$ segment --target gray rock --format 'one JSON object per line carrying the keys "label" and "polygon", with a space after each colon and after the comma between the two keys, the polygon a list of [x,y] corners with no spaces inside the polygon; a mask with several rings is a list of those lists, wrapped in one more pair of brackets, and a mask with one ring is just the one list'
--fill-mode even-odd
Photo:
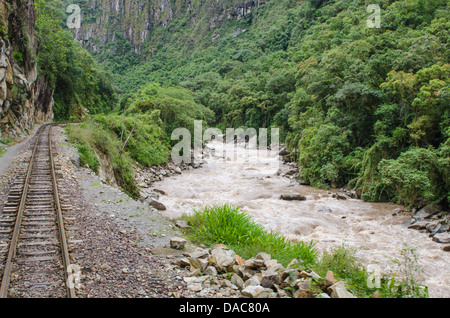
{"label": "gray rock", "polygon": [[328,290],[331,296],[331,298],[356,298],[353,294],[349,292],[345,286],[345,283],[342,281],[338,281],[330,287],[329,286]]}
{"label": "gray rock", "polygon": [[424,221],[419,221],[407,227],[410,229],[414,229],[419,230],[426,229],[426,228],[429,223],[430,222]]}
{"label": "gray rock", "polygon": [[160,211],[164,211],[167,210],[166,206],[160,202],[153,199],[150,199],[149,201],[149,205],[154,208]]}
{"label": "gray rock", "polygon": [[171,248],[179,250],[184,248],[187,241],[185,239],[177,237],[175,237],[170,239],[170,244]]}
{"label": "gray rock", "polygon": [[261,283],[260,278],[259,280],[258,276],[255,275],[250,278],[246,280],[243,286],[245,288],[249,286],[259,286]]}
{"label": "gray rock", "polygon": [[434,215],[439,213],[442,209],[441,206],[440,206],[436,204],[430,204],[421,209],[416,213],[415,218],[416,220],[421,221]]}
{"label": "gray rock", "polygon": [[300,194],[285,194],[287,195],[282,195],[280,196],[280,200],[291,201],[305,201],[306,199],[306,197]]}
{"label": "gray rock", "polygon": [[446,233],[440,233],[436,234],[433,238],[433,241],[444,244],[450,243],[450,233],[448,232],[444,232]]}
{"label": "gray rock", "polygon": [[281,279],[279,275],[279,274],[272,270],[261,271],[262,278],[261,279],[261,286],[267,288],[272,288],[275,286],[273,285],[277,285],[281,284]]}
{"label": "gray rock", "polygon": [[175,225],[179,228],[189,228],[189,225],[187,221],[179,220],[178,219],[175,223]]}
{"label": "gray rock", "polygon": [[213,276],[217,276],[217,271],[215,267],[213,266],[208,266],[203,272],[203,274]]}
{"label": "gray rock", "polygon": [[325,213],[332,213],[332,211],[329,207],[323,206],[324,207],[320,207],[318,210],[318,212]]}
{"label": "gray rock", "polygon": [[260,294],[264,292],[265,290],[265,288],[261,286],[257,285],[255,286],[251,285],[244,288],[241,292],[241,293],[244,297],[257,298],[261,295]]}
{"label": "gray rock", "polygon": [[239,289],[243,289],[244,287],[244,281],[239,275],[235,273],[231,278],[230,282],[239,288]]}

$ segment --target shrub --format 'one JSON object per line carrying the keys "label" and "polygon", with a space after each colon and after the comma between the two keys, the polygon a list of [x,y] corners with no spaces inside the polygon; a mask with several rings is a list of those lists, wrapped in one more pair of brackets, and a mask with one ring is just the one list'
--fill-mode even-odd
{"label": "shrub", "polygon": [[79,144],[81,145],[78,145],[78,152],[80,156],[80,164],[82,165],[86,165],[86,164],[96,173],[98,173],[98,169],[100,165],[100,163],[97,157],[93,152],[89,146],[83,144]]}

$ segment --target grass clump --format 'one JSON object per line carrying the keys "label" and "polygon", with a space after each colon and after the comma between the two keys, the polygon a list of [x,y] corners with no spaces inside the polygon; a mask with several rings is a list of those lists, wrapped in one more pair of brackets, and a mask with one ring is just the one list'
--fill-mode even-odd
{"label": "grass clump", "polygon": [[79,144],[77,148],[78,148],[78,152],[80,156],[80,164],[83,166],[87,164],[95,173],[98,173],[98,169],[100,165],[100,164],[99,160],[95,154],[89,146],[83,144]]}
{"label": "grass clump", "polygon": [[186,218],[191,227],[188,234],[193,241],[211,245],[220,243],[225,244],[244,258],[250,258],[261,252],[269,253],[275,259],[285,266],[293,259],[297,259],[306,266],[313,263],[316,259],[316,251],[314,248],[314,243],[292,242],[280,234],[266,231],[262,226],[258,224],[247,214],[236,207],[228,205],[208,207],[201,211],[194,211],[194,216],[187,216]]}
{"label": "grass clump", "polygon": [[400,258],[391,260],[398,267],[392,275],[379,273],[378,286],[376,282],[377,278],[373,274],[362,262],[356,255],[357,250],[343,244],[328,251],[324,251],[320,259],[315,265],[315,269],[323,278],[328,270],[333,271],[336,279],[345,281],[348,288],[353,294],[359,298],[365,298],[372,297],[377,291],[380,297],[387,298],[428,298],[428,291],[427,287],[420,284],[417,278],[422,271],[421,267],[418,264],[418,259],[415,254],[415,250],[406,246],[400,251]]}

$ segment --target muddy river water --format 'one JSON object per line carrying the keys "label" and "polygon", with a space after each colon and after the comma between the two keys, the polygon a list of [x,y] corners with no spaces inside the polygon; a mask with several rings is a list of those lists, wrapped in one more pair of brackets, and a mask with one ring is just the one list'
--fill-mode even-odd
{"label": "muddy river water", "polygon": [[[254,149],[248,149],[238,146],[211,141],[207,146],[210,151],[201,169],[196,169],[155,183],[154,187],[164,191],[168,194],[159,199],[167,207],[166,216],[173,218],[201,209],[208,205],[227,203],[239,206],[267,229],[276,231],[292,239],[306,241],[315,241],[318,252],[345,244],[357,249],[357,256],[361,258],[366,265],[373,264],[386,273],[394,269],[393,259],[400,259],[400,250],[406,246],[417,249],[415,253],[424,271],[419,278],[424,285],[428,286],[430,297],[450,297],[450,253],[442,250],[441,245],[431,240],[426,233],[409,229],[401,223],[410,218],[408,214],[399,212],[404,207],[387,203],[369,203],[356,199],[338,200],[332,197],[331,192],[300,185],[286,177],[278,175],[277,171],[286,169],[277,153]],[[301,194],[307,198],[303,201],[288,201],[280,200],[280,195]]]}

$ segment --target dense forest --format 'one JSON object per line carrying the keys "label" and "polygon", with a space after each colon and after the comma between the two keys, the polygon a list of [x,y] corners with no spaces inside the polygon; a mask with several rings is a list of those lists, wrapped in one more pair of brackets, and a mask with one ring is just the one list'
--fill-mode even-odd
{"label": "dense forest", "polygon": [[[36,1],[38,12],[38,28],[42,46],[38,57],[41,72],[55,81],[55,114],[59,120],[79,119],[87,112],[95,114],[82,125],[93,133],[77,137],[89,162],[95,159],[91,152],[108,151],[93,134],[100,127],[108,132],[121,150],[115,157],[145,165],[157,165],[168,161],[171,128],[189,126],[194,119],[203,119],[206,125],[218,127],[276,127],[281,129],[283,141],[299,165],[303,182],[322,188],[347,186],[361,190],[363,200],[370,201],[391,201],[414,207],[434,202],[447,206],[450,199],[450,109],[449,9],[447,0],[380,0],[380,28],[369,27],[367,21],[371,14],[367,9],[373,1],[357,0],[290,0],[266,1],[246,15],[222,20],[219,27],[211,27],[214,4],[192,1],[190,11],[179,7],[176,15],[162,27],[154,27],[137,52],[119,30],[115,30],[115,40],[99,45],[90,53],[73,40],[73,35],[65,26],[63,7],[60,1]],[[84,1],[74,1],[80,5],[85,23],[95,22],[100,13]],[[129,135],[131,140],[125,145],[120,140]],[[130,193],[135,193],[129,182],[124,181]],[[124,162],[116,165],[120,177]],[[131,134],[136,127],[141,130],[139,134]],[[237,1],[222,1],[231,5]],[[176,7],[180,1],[172,1]]]}

